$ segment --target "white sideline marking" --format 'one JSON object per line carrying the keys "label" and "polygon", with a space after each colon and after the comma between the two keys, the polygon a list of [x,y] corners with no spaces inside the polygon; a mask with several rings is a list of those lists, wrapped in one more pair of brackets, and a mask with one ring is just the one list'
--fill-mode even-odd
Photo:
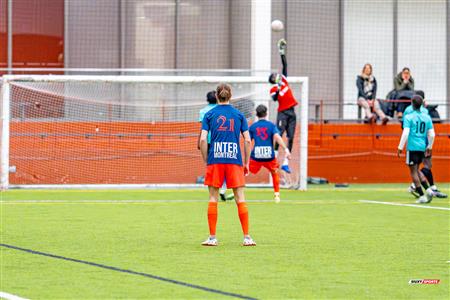
{"label": "white sideline marking", "polygon": [[29,299],[23,298],[18,296],[3,292],[0,291],[0,297],[1,299],[12,300],[27,300]]}
{"label": "white sideline marking", "polygon": [[[180,200],[176,199],[172,200],[160,200],[155,200],[4,200],[0,201],[0,203],[6,204],[23,203],[74,203],[81,204],[86,203],[84,204],[97,203],[115,203],[119,204],[124,203],[128,204],[151,203],[207,203],[209,199],[201,200]],[[246,200],[246,202],[274,202],[274,200]],[[230,202],[235,202],[234,201],[227,200]],[[285,200],[291,202],[293,201],[287,200]]]}
{"label": "white sideline marking", "polygon": [[[164,200],[160,199],[154,200],[54,200],[44,199],[42,200],[0,200],[0,205],[9,205],[32,204],[147,204],[170,203],[207,203],[209,199],[201,200],[176,200],[178,199],[170,200]],[[282,200],[280,204],[290,204],[313,205],[324,205],[347,204],[354,204],[355,202],[338,201],[308,200]],[[260,199],[262,200],[246,200],[247,203],[276,203],[272,200]],[[227,203],[233,203],[236,201],[232,200],[233,201],[228,200]],[[225,203],[223,202],[219,200],[219,203]]]}
{"label": "white sideline marking", "polygon": [[450,210],[450,208],[442,207],[431,206],[427,206],[412,204],[406,204],[390,202],[373,201],[369,200],[360,200],[358,201],[364,203],[381,204],[397,206],[402,206],[413,207],[429,209],[448,210]]}

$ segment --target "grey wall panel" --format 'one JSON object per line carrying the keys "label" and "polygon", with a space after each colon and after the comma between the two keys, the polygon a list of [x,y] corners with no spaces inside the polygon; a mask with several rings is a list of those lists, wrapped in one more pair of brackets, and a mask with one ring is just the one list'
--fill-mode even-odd
{"label": "grey wall panel", "polygon": [[449,118],[450,116],[450,0],[447,0],[447,10],[446,8],[447,14],[447,62],[447,118]]}
{"label": "grey wall panel", "polygon": [[230,41],[231,39],[231,63],[230,68],[237,69],[251,69],[251,0],[231,0],[230,26],[231,34]]}
{"label": "grey wall panel", "polygon": [[120,66],[119,51],[120,47],[119,40],[119,25],[118,21],[119,5],[119,0],[98,0],[94,1],[88,0],[78,0],[74,1],[67,1],[69,14],[67,23],[69,28],[66,30],[68,46],[68,54],[65,59],[66,68],[116,68]]}
{"label": "grey wall panel", "polygon": [[[286,33],[288,29],[286,26],[287,25],[286,12],[286,0],[272,0],[272,20],[281,20],[285,26],[285,30],[281,32],[272,32],[272,40],[271,59],[272,63],[271,64],[271,68],[275,70],[281,71],[281,62],[280,57],[278,51],[277,44],[278,40],[282,38],[286,38]],[[290,58],[289,52],[290,54],[291,46],[289,43],[287,53]]]}
{"label": "grey wall panel", "polygon": [[[377,98],[384,98],[392,88],[393,52],[393,10],[394,4],[392,0],[379,1],[375,1],[369,4],[363,0],[345,0],[344,5],[344,70],[343,74],[344,86],[344,103],[351,103],[356,104],[357,93],[356,82],[356,76],[360,74],[365,63],[371,63],[373,67],[373,75],[376,77],[378,85]],[[344,109],[344,117],[349,118],[357,118],[357,106],[346,105]]]}
{"label": "grey wall panel", "polygon": [[229,1],[188,0],[181,0],[178,11],[177,68],[214,69],[220,69],[229,68],[231,58],[230,51],[230,5]]}
{"label": "grey wall panel", "polygon": [[[411,68],[411,73],[415,80],[415,89],[424,90],[429,103],[446,103],[447,93],[447,71],[446,64],[447,60],[446,15],[446,0],[415,1],[407,0],[399,0],[398,5],[398,53],[399,71],[406,66]],[[446,115],[446,107],[442,105],[438,108],[441,115]]]}
{"label": "grey wall panel", "polygon": [[122,23],[124,35],[123,42],[124,68],[175,68],[175,55],[176,43],[175,39],[176,31],[176,25],[175,21],[176,7],[174,0],[160,0],[156,1],[146,0],[122,0]]}
{"label": "grey wall panel", "polygon": [[[323,100],[327,104],[335,104],[339,103],[340,91],[340,74],[339,61],[340,57],[339,40],[339,12],[340,10],[339,1],[332,0],[310,1],[296,1],[292,0],[287,2],[287,32],[289,75],[296,76],[308,76],[310,84],[309,89],[311,102]],[[335,118],[340,114],[337,105],[324,111],[326,118]]]}

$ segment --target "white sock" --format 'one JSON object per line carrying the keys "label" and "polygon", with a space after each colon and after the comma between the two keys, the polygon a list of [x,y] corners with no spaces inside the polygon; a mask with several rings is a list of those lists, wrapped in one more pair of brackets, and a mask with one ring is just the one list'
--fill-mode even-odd
{"label": "white sock", "polygon": [[224,195],[226,193],[226,189],[222,189],[222,187],[219,191],[220,194]]}
{"label": "white sock", "polygon": [[436,185],[434,185],[430,187],[432,190],[437,190],[437,189]]}
{"label": "white sock", "polygon": [[286,158],[285,157],[282,165],[285,166],[287,166],[289,163],[288,159]]}

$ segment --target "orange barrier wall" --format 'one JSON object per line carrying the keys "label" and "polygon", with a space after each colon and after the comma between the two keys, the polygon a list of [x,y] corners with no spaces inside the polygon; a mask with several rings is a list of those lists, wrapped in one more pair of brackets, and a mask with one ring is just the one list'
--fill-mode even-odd
{"label": "orange barrier wall", "polygon": [[[386,126],[359,124],[323,124],[323,125],[309,125],[309,176],[317,176],[324,177],[333,182],[387,183],[404,182],[410,181],[404,155],[400,158],[396,157],[397,148],[402,131],[399,124],[390,124]],[[434,124],[437,135],[433,149],[433,172],[436,181],[445,182],[450,182],[450,124]]]}
{"label": "orange barrier wall", "polygon": [[[160,123],[100,122],[12,122],[11,127],[11,139],[10,164],[16,166],[16,172],[10,175],[11,184],[56,184],[60,183],[73,184],[96,183],[195,183],[197,177],[203,175],[205,167],[197,149],[197,137],[200,127],[198,123]],[[309,125],[309,176],[325,177],[332,182],[409,182],[409,177],[404,158],[396,158],[396,150],[401,132],[400,126],[396,123],[385,126],[358,124],[329,124],[317,125]],[[434,173],[437,181],[450,182],[450,124],[436,124],[435,129],[438,135],[433,152]],[[268,174],[265,172],[256,176],[247,177],[249,182],[267,182]],[[294,159],[291,164],[295,170],[299,162]],[[295,147],[293,157],[298,157],[298,147]]]}

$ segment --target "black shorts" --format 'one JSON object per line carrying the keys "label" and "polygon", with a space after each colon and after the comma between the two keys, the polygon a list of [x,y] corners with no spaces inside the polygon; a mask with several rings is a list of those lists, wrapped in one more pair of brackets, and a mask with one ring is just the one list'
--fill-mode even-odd
{"label": "black shorts", "polygon": [[293,106],[291,108],[278,112],[277,117],[277,126],[280,132],[281,137],[286,130],[286,132],[288,138],[293,138],[295,134],[296,124],[296,114]]}
{"label": "black shorts", "polygon": [[421,151],[407,151],[406,154],[406,164],[411,166],[414,165],[419,165],[422,163],[425,156],[425,152]]}

